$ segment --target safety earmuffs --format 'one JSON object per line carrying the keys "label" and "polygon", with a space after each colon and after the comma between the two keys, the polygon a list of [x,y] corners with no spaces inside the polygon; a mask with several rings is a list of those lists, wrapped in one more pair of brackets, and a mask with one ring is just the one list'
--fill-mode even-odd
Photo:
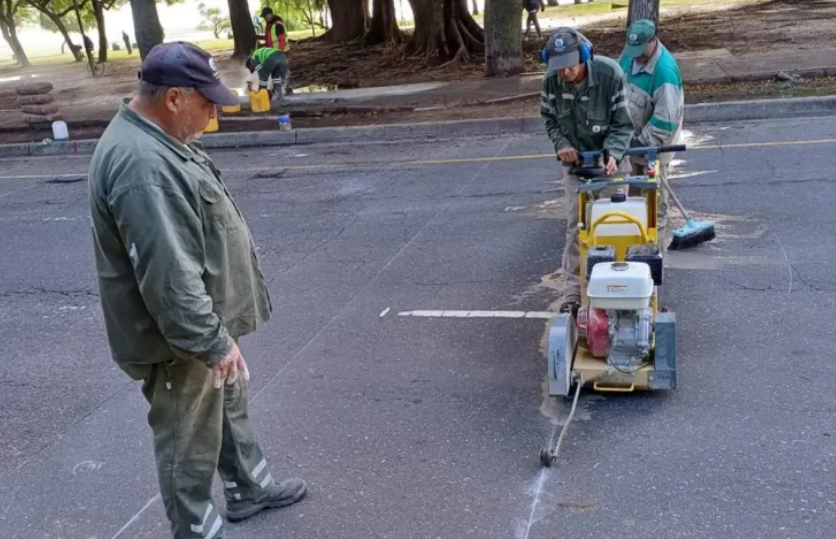
{"label": "safety earmuffs", "polygon": [[[593,48],[591,43],[583,34],[572,28],[561,28],[554,33],[565,31],[572,33],[578,39],[579,45],[579,63],[585,63],[591,60],[593,56]],[[540,52],[540,59],[543,64],[548,64],[548,58],[547,47],[544,46]]]}

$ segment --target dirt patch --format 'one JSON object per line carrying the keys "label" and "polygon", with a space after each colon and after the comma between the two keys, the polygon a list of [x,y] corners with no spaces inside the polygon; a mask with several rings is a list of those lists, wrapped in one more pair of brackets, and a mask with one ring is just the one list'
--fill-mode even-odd
{"label": "dirt patch", "polygon": [[[659,37],[673,53],[726,47],[733,54],[764,52],[775,52],[790,49],[816,48],[836,40],[836,0],[767,0],[762,2],[724,10],[698,10],[661,18]],[[606,21],[583,31],[594,43],[597,51],[606,55],[618,55],[623,47],[623,21]]]}

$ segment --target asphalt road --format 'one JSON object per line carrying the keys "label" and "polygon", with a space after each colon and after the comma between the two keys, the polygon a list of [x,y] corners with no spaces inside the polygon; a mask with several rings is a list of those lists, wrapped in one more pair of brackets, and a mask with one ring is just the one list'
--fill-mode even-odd
{"label": "asphalt road", "polygon": [[[836,535],[836,414],[833,363],[836,246],[829,238],[836,222],[836,205],[829,199],[836,134],[834,118],[697,127],[691,134],[690,151],[679,155],[673,182],[685,204],[717,223],[718,240],[689,253],[671,255],[664,300],[678,315],[679,389],[666,395],[583,396],[555,469],[542,470],[537,455],[568,413],[566,405],[543,401],[545,359],[539,347],[546,327],[543,319],[399,317],[411,310],[545,310],[558,298],[551,276],[559,267],[563,225],[556,217],[565,200],[546,141],[537,136],[357,146],[319,146],[218,152],[214,155],[254,232],[276,309],[272,323],[242,344],[252,375],[251,416],[275,477],[301,476],[311,484],[309,498],[298,506],[263,514],[227,529],[229,538],[592,538],[831,539]],[[105,340],[92,261],[85,180],[86,157],[0,160],[0,323],[4,343],[0,374],[0,536],[4,539],[166,539],[167,531],[156,483],[150,433],[139,388],[112,365]]]}

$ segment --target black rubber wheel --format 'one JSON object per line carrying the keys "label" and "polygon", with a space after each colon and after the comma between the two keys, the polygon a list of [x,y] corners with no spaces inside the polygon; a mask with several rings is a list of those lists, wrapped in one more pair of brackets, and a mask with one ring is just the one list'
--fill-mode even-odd
{"label": "black rubber wheel", "polygon": [[540,460],[542,465],[546,467],[551,467],[553,459],[553,457],[549,449],[544,447],[540,451]]}

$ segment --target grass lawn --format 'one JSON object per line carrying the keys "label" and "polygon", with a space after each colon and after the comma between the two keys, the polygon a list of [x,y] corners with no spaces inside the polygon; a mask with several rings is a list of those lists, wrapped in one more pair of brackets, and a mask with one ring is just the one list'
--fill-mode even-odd
{"label": "grass lawn", "polygon": [[[35,56],[29,56],[30,63],[34,66],[50,66],[69,65],[75,63],[71,53],[53,55]],[[216,40],[198,41],[194,43],[207,51],[214,52],[218,52],[231,50],[234,48],[233,40],[227,39],[214,39]],[[139,57],[137,50],[134,50],[132,55],[129,56],[126,50],[115,51],[111,50],[108,53],[108,63],[112,62],[137,61]],[[313,36],[310,29],[290,32],[288,34],[290,39],[298,40]],[[0,61],[0,68],[7,68],[14,67],[17,65],[10,60]],[[317,35],[321,35],[322,31],[318,30]]]}

